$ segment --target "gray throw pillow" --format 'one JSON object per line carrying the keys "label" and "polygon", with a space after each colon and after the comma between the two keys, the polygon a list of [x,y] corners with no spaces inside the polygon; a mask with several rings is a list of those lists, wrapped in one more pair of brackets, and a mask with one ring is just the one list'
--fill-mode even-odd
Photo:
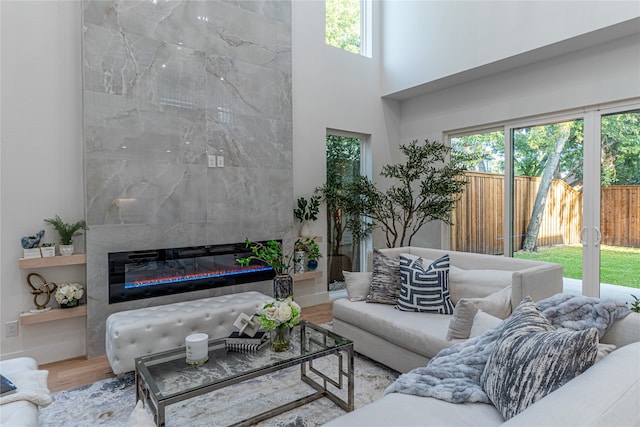
{"label": "gray throw pillow", "polygon": [[396,304],[399,296],[401,285],[400,267],[398,259],[391,258],[385,255],[378,250],[374,249],[372,278],[371,283],[367,297],[366,302],[371,303]]}
{"label": "gray throw pillow", "polygon": [[343,271],[348,298],[352,302],[365,300],[368,294],[372,276],[372,272],[355,272]]}
{"label": "gray throw pillow", "polygon": [[480,383],[493,404],[507,420],[523,411],[529,406],[560,387],[593,365],[598,351],[598,334],[595,328],[580,331],[556,330],[539,311],[530,297],[526,297],[509,318],[505,321],[504,330],[486,364]]}

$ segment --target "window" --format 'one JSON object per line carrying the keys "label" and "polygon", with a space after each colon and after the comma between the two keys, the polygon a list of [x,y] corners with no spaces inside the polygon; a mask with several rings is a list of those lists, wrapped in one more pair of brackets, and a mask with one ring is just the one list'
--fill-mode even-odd
{"label": "window", "polygon": [[372,20],[371,15],[372,4],[371,0],[326,0],[326,43],[332,46],[340,48],[349,52],[356,53],[364,56],[371,57]]}
{"label": "window", "polygon": [[365,141],[367,136],[337,131],[328,131],[326,138],[326,160],[327,164],[326,189],[325,197],[327,205],[327,224],[328,280],[329,290],[341,289],[344,285],[343,271],[361,271],[366,262],[363,258],[366,254],[366,246],[369,242],[359,238],[351,232],[348,219],[343,213],[344,199],[341,195],[341,189],[360,175],[366,176],[370,175],[368,163],[365,156]]}
{"label": "window", "polygon": [[502,254],[504,243],[504,178],[505,156],[504,134],[502,130],[496,130],[451,137],[452,157],[458,152],[473,156],[474,160],[470,162],[465,162],[469,171],[467,175],[469,183],[452,213],[451,242],[451,250],[488,254]]}

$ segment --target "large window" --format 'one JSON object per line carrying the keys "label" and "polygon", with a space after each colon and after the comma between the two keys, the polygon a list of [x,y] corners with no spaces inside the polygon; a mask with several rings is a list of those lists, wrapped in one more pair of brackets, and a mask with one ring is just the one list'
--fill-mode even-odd
{"label": "large window", "polygon": [[345,202],[341,189],[360,175],[369,176],[365,152],[365,144],[366,136],[362,135],[337,131],[328,131],[326,138],[326,187],[325,197],[327,205],[327,248],[328,282],[329,290],[336,290],[344,287],[343,271],[361,271],[361,267],[366,261],[362,259],[365,252],[364,247],[368,242],[361,241],[349,228],[349,218],[346,218],[342,208]]}
{"label": "large window", "polygon": [[451,249],[555,262],[564,265],[564,291],[630,300],[631,295],[638,295],[640,268],[640,112],[638,103],[621,103],[540,118],[508,122],[499,130],[449,136],[452,147],[477,156],[477,160],[469,164],[469,183],[461,200],[452,213]]}
{"label": "large window", "polygon": [[371,57],[372,21],[371,17],[372,13],[372,4],[371,0],[326,0],[326,43],[332,46],[340,48],[353,53],[359,54],[364,56]]}

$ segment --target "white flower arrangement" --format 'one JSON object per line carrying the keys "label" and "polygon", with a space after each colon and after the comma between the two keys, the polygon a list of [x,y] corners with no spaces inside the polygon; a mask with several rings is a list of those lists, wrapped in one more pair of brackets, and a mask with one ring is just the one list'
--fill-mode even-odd
{"label": "white flower arrangement", "polygon": [[257,313],[260,325],[266,330],[273,330],[282,325],[289,327],[293,327],[299,322],[301,311],[301,309],[299,305],[293,301],[293,297],[289,297],[284,299],[277,298],[270,302],[265,304]]}
{"label": "white flower arrangement", "polygon": [[81,285],[77,283],[63,283],[58,286],[55,294],[55,298],[58,303],[63,304],[67,304],[75,299],[79,300],[84,295],[83,289]]}

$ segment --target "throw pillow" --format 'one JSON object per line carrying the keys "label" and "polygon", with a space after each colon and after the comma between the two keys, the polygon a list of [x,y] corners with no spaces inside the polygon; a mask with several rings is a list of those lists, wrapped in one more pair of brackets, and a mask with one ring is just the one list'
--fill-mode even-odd
{"label": "throw pillow", "polygon": [[453,316],[450,322],[446,338],[450,340],[454,338],[463,339],[469,338],[470,333],[474,318],[478,310],[480,310],[504,320],[511,314],[511,286],[507,286],[501,290],[483,298],[461,298],[455,306]]}
{"label": "throw pillow", "polygon": [[372,272],[356,272],[342,271],[343,275],[345,279],[345,283],[348,297],[350,301],[364,301],[369,293],[369,289],[372,277]]}
{"label": "throw pillow", "polygon": [[556,330],[546,318],[539,311],[530,297],[526,297],[509,319],[505,320],[503,334],[496,342],[493,351],[490,355],[481,378],[481,384],[490,400],[503,416],[507,420],[521,412],[534,403],[563,385],[593,365],[598,351],[598,334],[595,328],[580,331]]}
{"label": "throw pillow", "polygon": [[371,303],[396,304],[400,293],[401,283],[399,261],[398,259],[388,257],[376,249],[374,249],[372,278],[368,296],[367,294],[366,302]]}
{"label": "throw pillow", "polygon": [[473,322],[469,336],[469,338],[473,338],[479,336],[483,334],[487,331],[499,325],[502,321],[504,320],[486,313],[479,309],[474,317]]}
{"label": "throw pillow", "polygon": [[431,263],[427,268],[423,267],[421,259],[413,260],[400,255],[400,269],[402,284],[396,307],[400,310],[449,314],[453,314],[454,306],[450,299],[448,283],[449,265],[449,256],[445,255]]}

